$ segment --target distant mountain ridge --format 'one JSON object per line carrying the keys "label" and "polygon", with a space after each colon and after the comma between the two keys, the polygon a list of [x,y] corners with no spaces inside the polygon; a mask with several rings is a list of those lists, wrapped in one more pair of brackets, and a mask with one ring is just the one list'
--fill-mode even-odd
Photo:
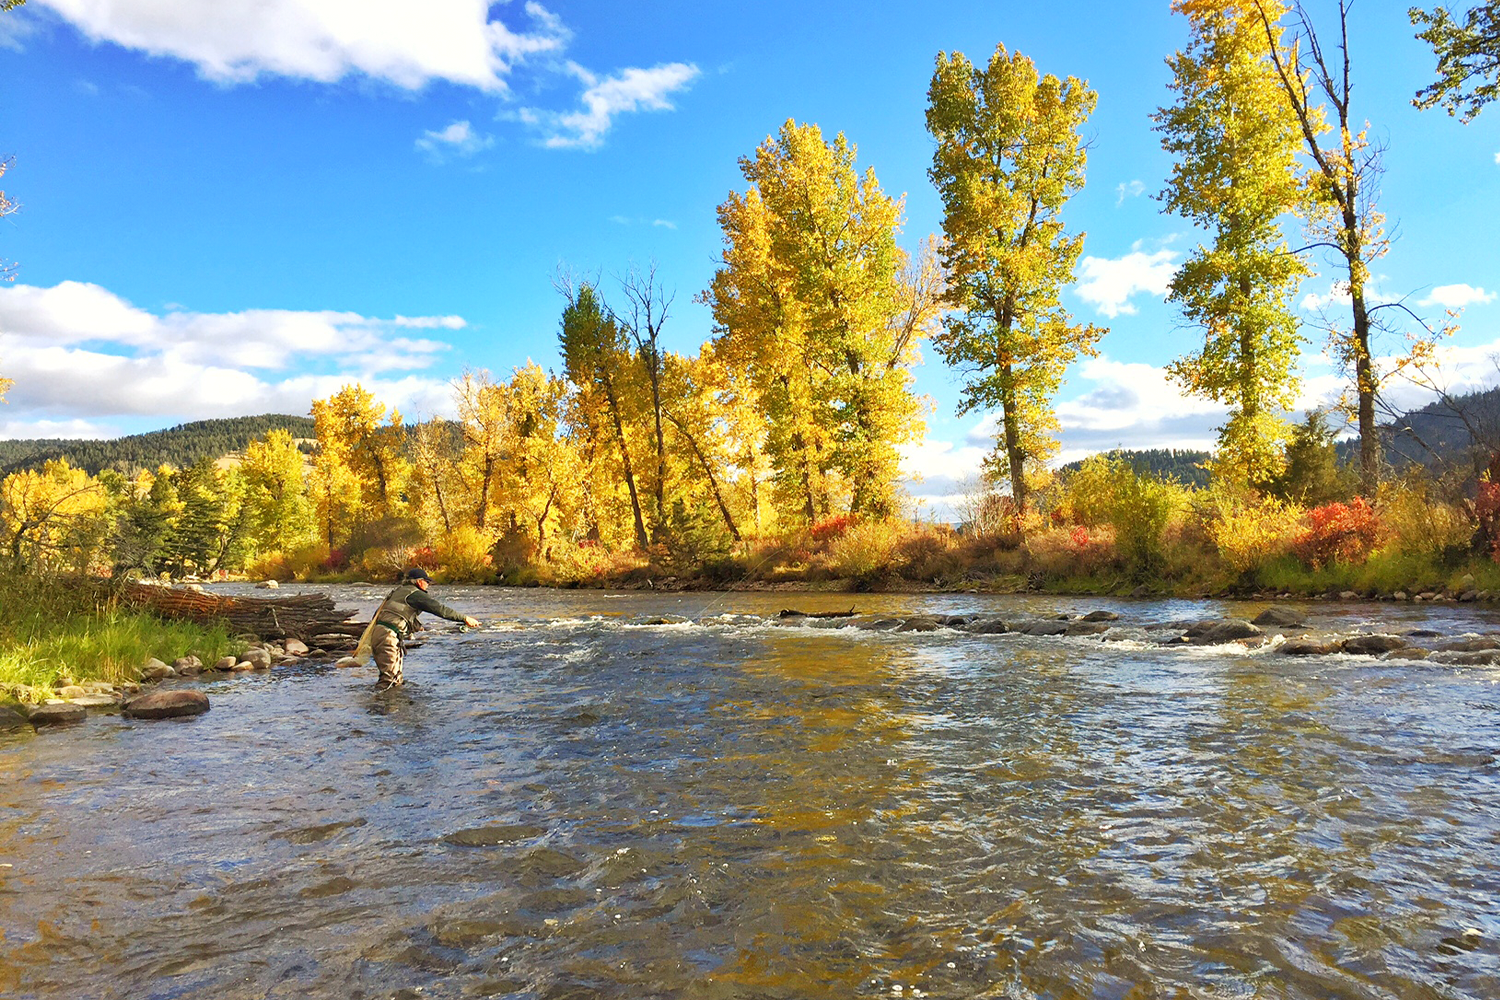
{"label": "distant mountain ridge", "polygon": [[65,459],[72,466],[96,474],[108,468],[128,474],[155,469],[164,464],[185,468],[204,458],[217,459],[233,452],[243,451],[251,441],[274,429],[285,429],[295,438],[314,438],[314,423],[311,418],[281,414],[260,415],[189,422],[167,429],[106,440],[35,439],[25,440],[0,440],[0,474],[38,467],[50,460]]}

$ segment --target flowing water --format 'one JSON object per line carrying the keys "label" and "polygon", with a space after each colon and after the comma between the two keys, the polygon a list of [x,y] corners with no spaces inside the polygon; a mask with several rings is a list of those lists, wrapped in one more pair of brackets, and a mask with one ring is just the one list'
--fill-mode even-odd
{"label": "flowing water", "polygon": [[[0,739],[0,997],[94,998],[819,998],[1500,997],[1500,670],[1343,656],[1303,659],[1256,651],[943,632],[897,633],[776,623],[778,609],[1013,614],[1114,608],[1132,620],[1254,613],[1260,606],[972,596],[628,595],[437,588],[443,599],[487,621],[476,633],[438,633],[408,656],[404,691],[375,696],[372,671],[308,665],[205,683],[214,710],[195,719],[148,723],[93,716],[84,726]],[[1314,622],[1336,628],[1429,626],[1450,635],[1500,628],[1500,611],[1314,604]],[[342,604],[370,611],[378,591],[333,587]],[[655,615],[696,621],[645,625]]]}

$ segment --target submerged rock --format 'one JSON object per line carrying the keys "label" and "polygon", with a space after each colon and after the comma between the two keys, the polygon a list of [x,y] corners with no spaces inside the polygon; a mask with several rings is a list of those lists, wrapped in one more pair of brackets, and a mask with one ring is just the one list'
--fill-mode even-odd
{"label": "submerged rock", "polygon": [[973,634],[1003,634],[1013,631],[1012,627],[1003,620],[997,618],[976,620],[967,626],[967,631]]}
{"label": "submerged rock", "polygon": [[1470,652],[1458,651],[1440,651],[1434,652],[1429,656],[1430,661],[1450,665],[1487,666],[1500,665],[1500,650],[1479,650]]}
{"label": "submerged rock", "polygon": [[519,841],[533,839],[545,833],[546,829],[542,827],[522,824],[497,825],[461,830],[442,837],[443,842],[459,846],[472,847],[484,847],[515,843]]}
{"label": "submerged rock", "polygon": [[1066,633],[1072,623],[1067,621],[1045,620],[1028,624],[1019,630],[1024,634],[1034,636],[1058,636]]}
{"label": "submerged rock", "polygon": [[1091,621],[1086,618],[1083,620],[1070,623],[1063,634],[1070,637],[1100,635],[1111,630],[1112,626],[1103,620],[1095,620]]}
{"label": "submerged rock", "polygon": [[1083,616],[1081,620],[1085,622],[1109,622],[1118,621],[1120,617],[1118,613],[1111,611],[1100,609],[1088,613]]}
{"label": "submerged rock", "polygon": [[207,696],[196,690],[178,688],[169,690],[156,690],[137,696],[124,704],[122,712],[126,717],[144,719],[160,719],[198,715],[209,711],[210,705]]}
{"label": "submerged rock", "polygon": [[944,626],[931,616],[913,616],[905,620],[894,630],[898,632],[925,632],[936,631]]}
{"label": "submerged rock", "polygon": [[1500,640],[1492,637],[1470,637],[1440,645],[1434,648],[1438,652],[1477,652],[1500,649]]}

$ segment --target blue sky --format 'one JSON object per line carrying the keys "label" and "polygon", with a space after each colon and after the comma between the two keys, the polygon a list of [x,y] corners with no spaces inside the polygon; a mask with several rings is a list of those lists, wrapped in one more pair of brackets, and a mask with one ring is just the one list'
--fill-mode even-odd
{"label": "blue sky", "polygon": [[[0,152],[16,159],[0,185],[21,209],[0,223],[0,258],[19,263],[15,283],[0,288],[0,373],[17,380],[0,412],[0,437],[113,436],[211,416],[306,411],[309,400],[357,378],[411,417],[447,411],[448,381],[467,365],[503,373],[530,358],[553,367],[560,300],[551,283],[559,266],[609,276],[653,259],[677,297],[666,335],[672,348],[691,352],[712,333],[709,313],[692,299],[708,283],[721,242],[714,208],[743,182],[736,162],[789,117],[846,133],[889,192],[906,194],[908,248],[940,227],[922,111],[935,53],[955,49],[984,60],[999,41],[1032,57],[1044,72],[1079,75],[1098,91],[1086,188],[1068,208],[1072,226],[1088,232],[1079,282],[1064,297],[1079,318],[1110,325],[1100,359],[1075,366],[1059,398],[1065,458],[1108,447],[1206,447],[1222,411],[1170,388],[1160,370],[1196,338],[1161,300],[1166,279],[1196,236],[1152,199],[1169,170],[1148,116],[1169,98],[1164,58],[1187,41],[1185,25],[1163,2],[1052,2],[656,4],[442,0],[35,0],[0,20]],[[1432,72],[1432,55],[1413,35],[1401,2],[1356,3],[1351,27],[1358,110],[1388,147],[1381,203],[1400,238],[1376,270],[1379,291],[1438,318],[1448,304],[1467,307],[1444,362],[1452,385],[1494,384],[1500,337],[1500,108],[1467,125],[1409,104]],[[926,478],[912,490],[936,507],[988,448],[986,416],[954,417],[957,381],[929,349],[918,387],[935,400],[926,442],[912,450],[907,469]],[[1309,406],[1338,388],[1313,330],[1304,365]],[[1303,287],[1311,301],[1328,291],[1327,266]],[[1330,26],[1328,3],[1311,3],[1315,22]]]}

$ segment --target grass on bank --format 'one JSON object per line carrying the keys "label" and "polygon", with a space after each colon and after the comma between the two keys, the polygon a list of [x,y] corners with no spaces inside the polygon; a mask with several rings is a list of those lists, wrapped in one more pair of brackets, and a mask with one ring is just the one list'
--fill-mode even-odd
{"label": "grass on bank", "polygon": [[208,663],[243,646],[221,626],[205,626],[185,621],[165,621],[147,613],[120,608],[105,587],[26,575],[0,576],[0,693],[25,701],[37,701],[65,682],[101,681],[119,683],[138,680],[140,668],[152,657],[168,662],[191,653]]}

